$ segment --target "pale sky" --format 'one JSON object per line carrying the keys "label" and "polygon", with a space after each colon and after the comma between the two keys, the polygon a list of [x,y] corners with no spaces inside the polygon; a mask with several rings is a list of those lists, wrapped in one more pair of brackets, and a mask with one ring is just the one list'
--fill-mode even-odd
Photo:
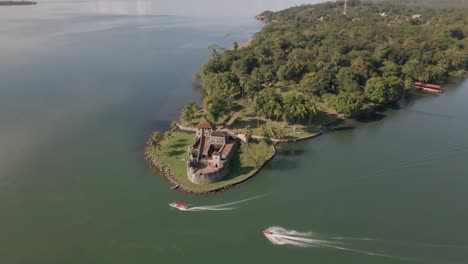
{"label": "pale sky", "polygon": [[312,3],[323,2],[323,0],[238,0],[234,1],[230,0],[144,0],[90,0],[89,2],[94,3],[97,12],[101,13],[142,14],[140,15],[151,14],[166,14],[192,16],[252,16],[266,10],[278,10],[297,5],[308,3]]}
{"label": "pale sky", "polygon": [[19,13],[15,14],[11,12],[16,10],[8,10],[8,13],[3,13],[4,10],[0,10],[0,15],[13,17],[22,16],[30,9],[32,15],[40,13],[44,15],[65,15],[89,13],[124,15],[167,15],[190,16],[212,16],[251,17],[263,11],[268,10],[274,11],[297,5],[323,2],[326,0],[35,0],[39,2],[39,5],[21,9]]}

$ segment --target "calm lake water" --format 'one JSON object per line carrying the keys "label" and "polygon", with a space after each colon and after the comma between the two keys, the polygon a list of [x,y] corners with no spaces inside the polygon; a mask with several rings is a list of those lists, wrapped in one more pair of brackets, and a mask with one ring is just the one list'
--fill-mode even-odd
{"label": "calm lake water", "polygon": [[[421,96],[405,109],[387,111],[381,121],[354,123],[352,129],[330,133],[310,141],[281,146],[279,155],[254,179],[222,193],[200,196],[170,191],[169,186],[161,177],[152,174],[142,157],[143,145],[152,130],[165,130],[187,101],[200,101],[200,92],[192,86],[191,75],[208,60],[207,46],[214,43],[229,47],[234,41],[243,42],[262,27],[251,17],[265,9],[275,10],[306,1],[188,1],[84,1],[42,1],[38,6],[0,7],[0,263],[217,263],[392,263],[468,263],[468,135],[468,81],[460,80],[447,86],[445,94]],[[331,247],[301,248],[289,246],[273,246],[260,232],[270,226],[313,232],[315,238],[339,242],[338,247],[359,250],[354,252]],[[261,198],[237,205],[234,211],[185,213],[169,209],[166,203],[178,199],[194,204],[220,204],[259,195],[268,194]],[[364,251],[384,256],[368,255]]]}

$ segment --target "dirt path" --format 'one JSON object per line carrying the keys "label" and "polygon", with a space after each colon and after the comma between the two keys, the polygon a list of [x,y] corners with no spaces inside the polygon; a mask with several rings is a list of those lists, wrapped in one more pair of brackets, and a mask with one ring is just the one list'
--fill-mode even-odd
{"label": "dirt path", "polygon": [[235,122],[235,121],[239,116],[241,112],[242,111],[238,111],[233,114],[233,115],[228,121],[225,125],[225,128],[227,128]]}

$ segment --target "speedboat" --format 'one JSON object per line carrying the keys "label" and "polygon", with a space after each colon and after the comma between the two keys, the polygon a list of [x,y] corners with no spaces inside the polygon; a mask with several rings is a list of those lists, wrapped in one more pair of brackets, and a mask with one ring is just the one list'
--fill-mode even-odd
{"label": "speedboat", "polygon": [[189,208],[189,207],[186,203],[176,201],[168,204],[170,205],[168,206],[181,210],[185,210]]}
{"label": "speedboat", "polygon": [[273,232],[269,231],[271,230],[265,229],[267,230],[263,230],[263,234],[266,235],[273,235]]}

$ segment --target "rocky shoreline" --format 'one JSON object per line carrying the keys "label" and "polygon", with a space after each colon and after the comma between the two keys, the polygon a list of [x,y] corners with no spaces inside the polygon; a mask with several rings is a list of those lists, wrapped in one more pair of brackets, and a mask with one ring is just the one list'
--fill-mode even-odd
{"label": "rocky shoreline", "polygon": [[276,155],[277,151],[274,143],[272,146],[273,150],[273,154],[269,158],[263,162],[263,164],[250,175],[246,178],[234,183],[228,184],[227,185],[207,190],[196,190],[179,182],[175,179],[174,175],[169,166],[163,164],[158,155],[154,156],[149,148],[145,148],[144,157],[148,164],[156,174],[158,174],[162,176],[174,186],[178,186],[177,190],[178,189],[187,192],[195,194],[204,194],[220,192],[246,181],[254,176],[265,167],[267,163],[273,159]]}

